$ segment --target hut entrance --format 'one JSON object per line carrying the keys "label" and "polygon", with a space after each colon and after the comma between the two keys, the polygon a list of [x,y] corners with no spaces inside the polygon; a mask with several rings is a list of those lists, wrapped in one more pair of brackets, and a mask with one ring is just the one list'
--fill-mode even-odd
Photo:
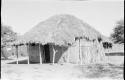
{"label": "hut entrance", "polygon": [[50,63],[50,54],[49,45],[47,44],[48,45],[44,45],[45,57],[44,62],[46,63]]}

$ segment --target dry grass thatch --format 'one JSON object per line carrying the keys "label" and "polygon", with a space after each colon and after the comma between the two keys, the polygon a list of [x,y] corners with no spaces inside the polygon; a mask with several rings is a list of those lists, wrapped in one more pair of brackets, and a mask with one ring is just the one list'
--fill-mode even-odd
{"label": "dry grass thatch", "polygon": [[58,15],[54,16],[50,18],[45,21],[41,22],[30,30],[30,31],[26,33],[22,36],[15,42],[13,43],[19,45],[19,44],[32,43],[40,43],[44,45],[44,44],[49,43],[53,43],[57,45],[62,45],[71,44],[75,42],[75,38],[78,37],[83,37],[87,38],[91,40],[97,39],[98,37],[102,37],[102,35],[94,29],[88,25],[89,24],[83,22],[82,20],[78,19],[75,17],[71,15]]}

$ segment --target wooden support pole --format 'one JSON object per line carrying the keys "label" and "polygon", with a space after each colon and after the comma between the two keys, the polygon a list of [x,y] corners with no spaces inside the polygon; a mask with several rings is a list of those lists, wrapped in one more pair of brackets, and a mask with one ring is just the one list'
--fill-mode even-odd
{"label": "wooden support pole", "polygon": [[91,58],[89,46],[85,46],[87,47],[87,58],[88,56],[87,64],[90,64],[90,60]]}
{"label": "wooden support pole", "polygon": [[28,62],[27,62],[29,65],[29,55],[30,57],[29,52],[29,44],[27,44],[27,48],[28,58]]}
{"label": "wooden support pole", "polygon": [[40,60],[40,64],[42,64],[42,60],[41,53],[41,47],[39,43],[39,52]]}
{"label": "wooden support pole", "polygon": [[79,40],[79,54],[80,60],[80,64],[82,64],[82,57],[81,50],[80,39]]}
{"label": "wooden support pole", "polygon": [[44,60],[41,62],[46,62],[45,55],[45,51],[44,46],[42,46],[43,52],[43,56],[42,54],[43,58],[42,60]]}
{"label": "wooden support pole", "polygon": [[79,60],[81,60],[80,57],[80,39],[79,42]]}
{"label": "wooden support pole", "polygon": [[67,57],[67,62],[68,64],[69,60],[70,49],[69,47],[67,54],[68,52]]}
{"label": "wooden support pole", "polygon": [[16,49],[17,61],[16,61],[18,65],[18,46],[16,46]]}
{"label": "wooden support pole", "polygon": [[53,65],[55,61],[55,56],[56,52],[57,52],[53,46],[52,45],[53,49]]}

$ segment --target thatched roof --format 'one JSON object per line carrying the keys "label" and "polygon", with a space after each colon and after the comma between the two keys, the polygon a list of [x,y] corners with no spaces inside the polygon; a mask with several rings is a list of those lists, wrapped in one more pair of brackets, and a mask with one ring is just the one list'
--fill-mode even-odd
{"label": "thatched roof", "polygon": [[88,24],[77,18],[71,15],[58,15],[54,16],[50,18],[45,21],[41,22],[37,25],[34,27],[29,31],[22,36],[15,42],[13,43],[19,45],[17,44],[33,43],[40,43],[44,45],[44,44],[49,43],[53,43],[59,45],[71,44],[75,42],[75,38],[78,37],[83,37],[87,38],[91,40],[96,39],[99,37],[102,37],[102,35],[94,29],[88,25]]}

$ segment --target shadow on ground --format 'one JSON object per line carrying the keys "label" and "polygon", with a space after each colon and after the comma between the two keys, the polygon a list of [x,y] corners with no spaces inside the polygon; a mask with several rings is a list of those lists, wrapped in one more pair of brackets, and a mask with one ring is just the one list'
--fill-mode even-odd
{"label": "shadow on ground", "polygon": [[78,76],[80,77],[93,78],[102,78],[106,77],[114,79],[123,79],[124,77],[124,72],[123,74],[124,70],[124,65],[123,64],[119,65],[107,64],[103,65],[105,64],[92,64],[94,65],[89,65],[85,67],[86,66],[79,66],[78,69],[80,69],[82,71],[82,75]]}
{"label": "shadow on ground", "polygon": [[[28,60],[20,60],[22,61],[18,61],[18,64],[28,64]],[[17,64],[17,61],[12,62],[8,63],[9,64]],[[38,63],[34,62],[30,62],[30,64],[40,64]]]}

